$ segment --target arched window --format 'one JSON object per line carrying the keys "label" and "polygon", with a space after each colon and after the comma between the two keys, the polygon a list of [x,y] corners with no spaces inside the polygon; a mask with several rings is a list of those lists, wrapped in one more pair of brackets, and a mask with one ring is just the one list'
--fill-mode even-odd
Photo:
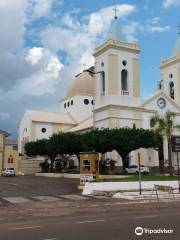
{"label": "arched window", "polygon": [[104,95],[105,95],[105,73],[103,70],[101,73],[101,94]]}
{"label": "arched window", "polygon": [[169,85],[169,93],[171,98],[174,99],[174,82],[170,82]]}
{"label": "arched window", "polygon": [[124,91],[128,91],[128,74],[127,70],[123,69],[121,72],[121,90]]}

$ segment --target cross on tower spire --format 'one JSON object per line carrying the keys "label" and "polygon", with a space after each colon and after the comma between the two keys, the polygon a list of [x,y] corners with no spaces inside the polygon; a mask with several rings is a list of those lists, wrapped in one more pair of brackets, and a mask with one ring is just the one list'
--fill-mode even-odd
{"label": "cross on tower spire", "polygon": [[115,14],[114,18],[117,19],[117,12],[119,11],[117,7],[115,5],[115,9],[114,7],[113,10],[115,13]]}

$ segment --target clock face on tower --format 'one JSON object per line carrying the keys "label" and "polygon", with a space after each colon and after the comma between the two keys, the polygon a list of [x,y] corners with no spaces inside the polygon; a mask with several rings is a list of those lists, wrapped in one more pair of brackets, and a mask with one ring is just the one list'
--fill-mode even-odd
{"label": "clock face on tower", "polygon": [[166,104],[166,102],[164,98],[159,98],[157,101],[157,103],[158,107],[162,109],[165,108]]}

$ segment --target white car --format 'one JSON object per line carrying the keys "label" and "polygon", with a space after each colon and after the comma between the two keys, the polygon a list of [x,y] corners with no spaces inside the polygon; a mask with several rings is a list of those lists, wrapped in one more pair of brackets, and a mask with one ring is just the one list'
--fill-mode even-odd
{"label": "white car", "polygon": [[15,176],[15,169],[13,168],[4,168],[2,171],[2,176]]}
{"label": "white car", "polygon": [[[132,165],[128,168],[126,168],[126,172],[129,174],[138,174],[139,172],[139,167],[136,165]],[[145,165],[140,165],[140,172],[143,174],[149,174],[150,171],[149,168],[144,166]]]}

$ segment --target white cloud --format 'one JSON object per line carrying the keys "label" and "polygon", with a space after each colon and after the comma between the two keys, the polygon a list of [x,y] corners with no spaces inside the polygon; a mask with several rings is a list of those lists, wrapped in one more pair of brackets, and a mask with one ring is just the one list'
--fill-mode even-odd
{"label": "white cloud", "polygon": [[159,24],[160,19],[161,21],[160,17],[155,17],[153,18],[152,18],[150,22],[152,23],[150,24]]}
{"label": "white cloud", "polygon": [[170,27],[168,26],[160,27],[162,26],[148,26],[147,29],[147,31],[154,33],[155,32],[160,32],[158,33],[165,32],[169,32],[170,31]]}
{"label": "white cloud", "polygon": [[157,17],[152,18],[151,20],[147,21],[147,22],[143,27],[142,25],[141,30],[146,31],[151,33],[155,33],[155,32],[159,33],[166,32],[170,31],[170,26],[167,25],[163,26],[160,25],[161,18]]}
{"label": "white cloud", "polygon": [[[60,51],[58,50],[64,51],[67,53],[69,60],[69,65],[71,69],[72,76],[83,69],[83,64],[86,64],[86,67],[91,67],[94,63],[94,57],[92,56],[95,45],[100,36],[105,32],[106,32],[109,27],[110,23],[114,16],[112,9],[116,6],[109,6],[91,14],[83,18],[83,24],[74,19],[69,15],[65,15],[62,20],[62,24],[59,26],[55,26],[51,25],[46,28],[42,33],[42,41],[45,47],[51,49],[51,51]],[[118,17],[122,18],[127,16],[131,14],[136,10],[135,6],[127,4],[117,4],[118,12]]]}
{"label": "white cloud", "polygon": [[139,29],[140,27],[139,23],[137,22],[129,22],[124,28],[124,32],[128,41],[131,42],[137,42],[138,40],[135,36],[135,35]]}
{"label": "white cloud", "polygon": [[49,73],[51,73],[52,77],[57,78],[58,78],[59,74],[59,72],[63,66],[63,65],[56,56],[51,56],[49,60],[49,62],[46,69],[45,70]]}
{"label": "white cloud", "polygon": [[[108,27],[110,23],[114,16],[114,12],[112,11],[115,6],[110,6],[102,9],[100,11],[93,13],[89,16],[89,20],[88,29],[91,34],[91,35],[95,36],[99,33],[103,32],[103,31],[107,30]],[[117,16],[121,18],[124,17],[125,17],[133,13],[136,9],[137,8],[133,5],[125,4],[118,4],[120,5],[116,5],[117,9],[118,9]]]}
{"label": "white cloud", "polygon": [[[37,61],[37,51],[38,50],[33,48],[28,52],[35,52],[34,57],[32,53],[31,57],[32,57],[30,60],[32,65],[37,64],[38,68],[36,72],[29,77],[22,79],[18,85],[18,88],[13,89],[13,92],[19,92],[20,96],[25,95],[41,95],[46,94],[53,93],[56,91],[56,87],[57,83],[60,83],[60,71],[63,67],[63,65],[59,60],[56,55],[52,54],[48,49],[38,49],[40,52],[39,57],[40,55],[41,61]],[[29,53],[28,56],[29,58]]]}
{"label": "white cloud", "polygon": [[34,20],[38,18],[44,17],[48,17],[46,16],[50,15],[54,0],[28,0],[29,2],[29,6],[27,10],[29,18],[32,20]]}
{"label": "white cloud", "polygon": [[28,61],[33,65],[38,63],[42,57],[43,55],[43,48],[37,47],[32,47],[34,48],[30,49],[28,54],[26,58],[27,62]]}
{"label": "white cloud", "polygon": [[5,1],[0,1],[0,34],[1,38],[0,43],[0,50],[1,54],[6,51],[16,51],[22,47],[24,42],[23,38],[26,30],[25,31],[26,16],[24,10],[26,9],[27,5],[26,1],[22,0],[14,0],[16,1],[11,0],[7,0]]}
{"label": "white cloud", "polygon": [[176,6],[180,5],[180,0],[164,0],[163,5],[163,7],[167,9],[168,8],[172,6]]}
{"label": "white cloud", "polygon": [[79,27],[80,27],[80,23],[74,19],[72,17],[70,14],[65,14],[61,21],[66,27],[70,28],[75,30],[76,29]]}

